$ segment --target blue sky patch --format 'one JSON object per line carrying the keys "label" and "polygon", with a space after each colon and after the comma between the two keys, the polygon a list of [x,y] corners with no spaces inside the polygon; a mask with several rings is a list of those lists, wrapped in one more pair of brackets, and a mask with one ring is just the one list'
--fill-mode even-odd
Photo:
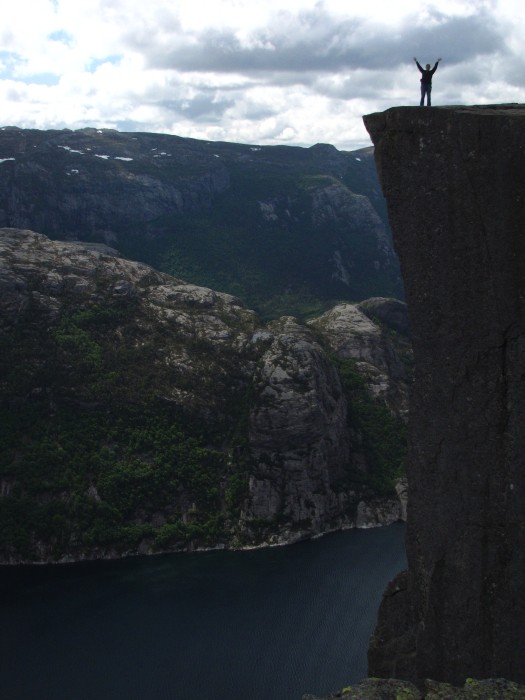
{"label": "blue sky patch", "polygon": [[50,40],[63,43],[69,46],[73,41],[73,36],[64,30],[58,30],[49,34],[48,37]]}
{"label": "blue sky patch", "polygon": [[19,78],[19,81],[27,84],[52,86],[60,84],[59,83],[60,76],[56,74],[52,73],[43,73],[39,74],[26,75],[22,78]]}
{"label": "blue sky patch", "polygon": [[91,73],[94,73],[98,67],[104,64],[109,63],[113,65],[118,65],[122,58],[122,55],[110,55],[100,58],[92,59],[86,66],[86,70]]}

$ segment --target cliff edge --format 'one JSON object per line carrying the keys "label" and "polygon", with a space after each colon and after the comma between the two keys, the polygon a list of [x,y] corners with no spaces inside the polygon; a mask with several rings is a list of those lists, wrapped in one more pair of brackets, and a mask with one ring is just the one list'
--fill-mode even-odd
{"label": "cliff edge", "polygon": [[424,108],[400,107],[363,118],[375,146],[376,159],[405,284],[414,348],[416,372],[410,410],[409,501],[407,536],[408,571],[400,575],[386,590],[369,653],[369,674],[417,681],[428,677],[461,685],[468,676],[482,678],[501,676],[517,681],[525,680],[525,369],[524,291],[525,287],[525,105]]}

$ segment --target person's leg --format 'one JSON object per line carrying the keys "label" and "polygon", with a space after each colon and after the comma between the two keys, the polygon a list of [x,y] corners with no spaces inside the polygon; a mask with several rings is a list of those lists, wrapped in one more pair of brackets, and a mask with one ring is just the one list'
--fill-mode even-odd
{"label": "person's leg", "polygon": [[422,81],[421,84],[421,95],[420,106],[424,106],[425,90],[425,85]]}
{"label": "person's leg", "polygon": [[427,86],[427,106],[431,106],[431,92],[432,88],[431,84]]}

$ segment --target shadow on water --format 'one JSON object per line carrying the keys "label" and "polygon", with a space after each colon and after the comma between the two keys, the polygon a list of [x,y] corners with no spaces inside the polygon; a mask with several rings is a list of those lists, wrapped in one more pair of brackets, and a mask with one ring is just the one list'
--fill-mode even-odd
{"label": "shadow on water", "polygon": [[338,533],[292,546],[239,552],[207,552],[59,566],[0,568],[0,665],[0,697],[12,700],[121,700],[299,700],[304,692],[325,694],[366,676],[366,649],[385,584],[405,566],[404,526]]}

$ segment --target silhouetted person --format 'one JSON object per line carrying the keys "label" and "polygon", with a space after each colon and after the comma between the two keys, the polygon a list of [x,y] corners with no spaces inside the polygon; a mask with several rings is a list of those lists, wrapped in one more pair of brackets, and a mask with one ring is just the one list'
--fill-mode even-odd
{"label": "silhouetted person", "polygon": [[430,69],[430,64],[426,64],[425,68],[424,70],[415,57],[413,59],[422,75],[421,82],[421,95],[420,106],[424,106],[425,94],[427,99],[427,106],[431,106],[432,77],[436,70],[441,59],[439,58],[432,69]]}

